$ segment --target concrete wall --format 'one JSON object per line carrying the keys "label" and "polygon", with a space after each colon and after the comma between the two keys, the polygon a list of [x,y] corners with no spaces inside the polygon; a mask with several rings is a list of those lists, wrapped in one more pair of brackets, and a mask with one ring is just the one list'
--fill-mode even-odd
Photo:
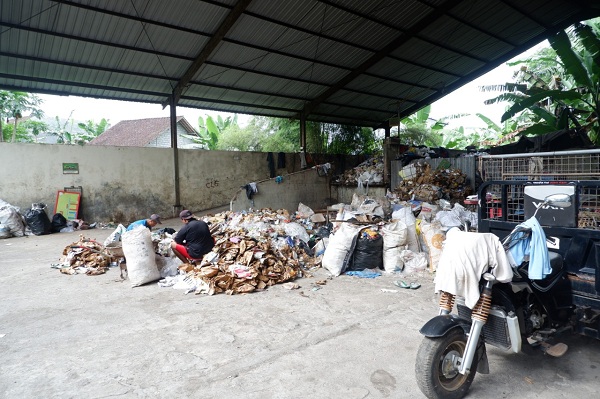
{"label": "concrete wall", "polygon": [[[128,223],[157,212],[166,218],[176,216],[181,208],[175,207],[175,195],[173,150],[169,148],[153,148],[52,145],[16,143],[0,143],[0,199],[21,208],[22,212],[38,201],[48,204],[47,213],[51,217],[54,212],[57,191],[73,186],[82,186],[80,217],[88,221]],[[286,167],[275,170],[275,174],[284,176],[283,183],[277,184],[270,176],[266,153],[191,150],[179,149],[180,185],[180,206],[196,212],[229,204],[236,195],[240,202],[246,198],[245,190],[240,197],[240,187],[250,182],[260,182],[259,194],[255,200],[255,208],[266,207],[296,210],[300,201],[314,209],[321,209],[328,203],[337,203],[337,192],[332,195],[326,178],[319,177],[315,168],[300,172],[300,158],[298,154],[286,154]],[[63,174],[62,163],[78,163],[79,174]],[[362,161],[362,157],[349,157],[343,160],[347,167],[352,167]],[[237,209],[246,209],[250,207],[250,203],[236,202]],[[315,162],[320,164],[329,161],[323,156],[315,157]]]}
{"label": "concrete wall", "polygon": [[[101,221],[130,222],[156,212],[167,218],[176,215],[174,181],[173,150],[168,148],[150,148],[52,145],[12,143],[0,143],[0,198],[24,210],[30,208],[33,202],[46,202],[49,216],[53,214],[57,191],[70,186],[81,186],[83,191],[80,216],[87,221]],[[269,177],[265,153],[249,153],[195,150],[179,150],[180,176],[180,204],[193,211],[200,211],[228,204],[239,187],[251,181],[262,180]],[[79,174],[63,174],[62,163],[79,163]],[[293,158],[295,154],[287,154]]]}
{"label": "concrete wall", "polygon": [[291,212],[296,211],[300,202],[316,210],[325,209],[330,198],[329,181],[327,177],[319,176],[316,169],[312,168],[290,174],[282,175],[282,180],[279,184],[273,178],[266,181],[257,182],[258,192],[249,199],[245,189],[242,188],[238,190],[232,199],[231,204],[231,210],[235,211],[239,211],[251,208],[255,209],[270,208],[274,210],[281,209],[286,209]]}

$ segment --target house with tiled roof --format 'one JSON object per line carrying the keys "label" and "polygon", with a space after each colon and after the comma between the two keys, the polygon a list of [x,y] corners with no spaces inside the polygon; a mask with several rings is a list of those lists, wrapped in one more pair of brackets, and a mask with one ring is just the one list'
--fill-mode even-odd
{"label": "house with tiled roof", "polygon": [[[89,142],[89,145],[116,146],[151,147],[171,147],[170,117],[162,117],[160,118],[152,118],[133,120],[127,120],[121,121],[108,129],[100,135]],[[183,135],[198,135],[198,133],[186,119],[182,116],[177,116],[177,146],[181,148],[186,148],[193,147],[194,141]]]}

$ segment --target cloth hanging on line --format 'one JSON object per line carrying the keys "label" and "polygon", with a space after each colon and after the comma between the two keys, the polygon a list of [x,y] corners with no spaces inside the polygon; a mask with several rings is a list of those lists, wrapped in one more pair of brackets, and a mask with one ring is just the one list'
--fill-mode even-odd
{"label": "cloth hanging on line", "polygon": [[270,178],[272,178],[276,176],[275,164],[274,160],[274,156],[272,152],[269,152],[267,155],[267,161],[269,170],[269,174]]}
{"label": "cloth hanging on line", "polygon": [[258,193],[258,191],[257,184],[254,182],[250,182],[252,183],[249,183],[244,186],[242,186],[246,191],[247,198],[251,201],[254,195],[254,194]]}
{"label": "cloth hanging on line", "polygon": [[283,152],[279,152],[278,154],[277,163],[277,167],[278,169],[285,168],[286,166],[286,154]]}

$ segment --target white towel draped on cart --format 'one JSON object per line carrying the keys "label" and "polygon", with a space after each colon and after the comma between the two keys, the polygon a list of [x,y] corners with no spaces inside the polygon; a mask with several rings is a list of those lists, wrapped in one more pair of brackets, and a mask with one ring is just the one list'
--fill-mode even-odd
{"label": "white towel draped on cart", "polygon": [[480,298],[479,282],[483,273],[490,271],[499,282],[509,282],[513,276],[513,272],[501,243],[497,236],[491,233],[479,233],[463,232],[456,228],[448,231],[436,273],[435,282],[435,292],[444,291],[465,298],[465,305],[472,309]]}

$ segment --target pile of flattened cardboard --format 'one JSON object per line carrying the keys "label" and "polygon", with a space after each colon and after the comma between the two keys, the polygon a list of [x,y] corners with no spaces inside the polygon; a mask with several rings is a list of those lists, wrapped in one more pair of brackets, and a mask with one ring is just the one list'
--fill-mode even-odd
{"label": "pile of flattened cardboard", "polygon": [[63,255],[59,264],[53,265],[53,267],[59,268],[60,272],[68,275],[77,274],[97,275],[106,273],[108,269],[110,261],[110,256],[106,253],[103,245],[92,239],[86,238],[81,234],[78,241],[66,246],[63,251]]}
{"label": "pile of flattened cardboard", "polygon": [[312,226],[306,219],[300,223],[285,210],[262,209],[254,212],[240,213],[224,212],[208,218],[216,243],[212,251],[200,265],[182,264],[179,269],[195,282],[196,292],[211,295],[219,293],[235,294],[251,292],[264,289],[275,284],[287,282],[309,274],[309,270],[319,264],[320,259],[308,254],[306,250],[311,251],[305,241]]}

